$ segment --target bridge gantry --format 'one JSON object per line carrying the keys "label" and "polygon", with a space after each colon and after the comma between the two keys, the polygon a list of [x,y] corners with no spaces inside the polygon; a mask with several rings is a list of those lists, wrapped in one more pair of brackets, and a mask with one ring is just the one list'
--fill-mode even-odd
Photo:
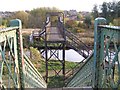
{"label": "bridge gantry", "polygon": [[[46,52],[46,61],[50,61],[47,58],[48,58],[47,53],[48,50],[51,50],[52,53],[51,56],[56,55],[55,52],[52,51],[52,49],[64,49],[60,44],[60,48],[56,48],[56,44],[55,46],[54,44],[59,42],[59,40],[64,41],[65,47],[66,48],[70,49],[71,48],[78,52],[81,55],[85,58],[84,64],[82,66],[78,66],[74,71],[71,72],[74,72],[73,76],[69,78],[67,82],[66,87],[83,87],[102,88],[108,88],[119,89],[120,85],[120,61],[120,27],[116,26],[113,26],[105,25],[106,21],[107,20],[103,18],[99,18],[95,19],[94,30],[94,46],[93,53],[90,54],[89,52],[90,48],[85,44],[71,32],[66,30],[64,26],[64,24],[59,18],[56,25],[59,25],[55,27],[52,27],[53,24],[51,24],[50,18],[49,16],[51,15],[48,15],[47,20],[47,22],[44,29],[43,30],[40,34],[40,37],[44,37],[43,38],[45,42],[45,47],[44,47]],[[48,69],[47,67],[48,63],[46,63],[46,70]],[[57,37],[56,32],[60,34]],[[46,77],[48,74],[48,72],[46,72]],[[50,44],[50,41],[52,45],[48,45]],[[58,60],[60,60],[58,57],[57,55]],[[64,37],[66,38],[63,39],[63,36]],[[40,49],[39,45],[38,48]],[[85,53],[86,51],[87,53],[87,54]],[[47,81],[47,76],[46,79]],[[59,15],[57,16],[59,17]],[[61,36],[62,38],[60,38]],[[59,29],[56,29],[57,28]]]}
{"label": "bridge gantry", "polygon": [[[51,66],[55,73],[55,75],[59,76],[62,75],[63,75],[64,78],[65,74],[65,45],[66,39],[64,34],[65,34],[64,28],[62,27],[60,27],[58,26],[60,21],[64,21],[63,17],[62,19],[61,16],[64,17],[63,14],[64,13],[58,12],[50,12],[46,14],[46,20],[47,18],[46,23],[46,25],[44,29],[45,31],[45,37],[44,41],[45,45],[45,51],[46,67],[46,83],[47,81],[47,80],[49,76],[48,77],[49,73],[48,70],[48,66]],[[54,68],[55,67],[51,65],[50,62],[49,62],[52,57],[53,57],[61,63],[59,66],[60,67],[62,68],[59,70],[59,71]],[[60,56],[58,50],[61,49],[62,53],[61,57],[63,58],[58,57]],[[48,51],[50,51],[50,56],[48,56]],[[54,47],[53,48],[52,50],[50,47]],[[56,49],[54,49],[55,46]]]}
{"label": "bridge gantry", "polygon": [[[61,70],[57,72],[54,69],[55,73],[55,74],[59,75],[61,71],[63,75],[65,75],[64,68],[64,61],[65,49],[68,44],[71,49],[71,47],[75,50],[85,58],[86,58],[83,65],[78,67],[78,68],[71,78],[69,80],[66,85],[67,88],[71,87],[74,88],[89,87],[97,89],[102,88],[106,88],[119,89],[120,87],[120,27],[117,26],[101,25],[107,21],[103,18],[99,18],[95,19],[94,32],[94,52],[90,55],[83,52],[85,49],[86,51],[89,49],[84,43],[79,40],[77,40],[78,38],[72,34],[68,34],[68,32],[63,26],[62,28],[63,23],[60,18],[57,19],[61,21],[58,22],[58,28],[54,28],[54,24],[50,24],[50,20],[48,17],[48,23],[47,21],[44,30],[40,33],[40,38],[41,36],[44,41],[46,56],[46,71],[48,68],[48,63],[50,66],[49,59],[54,55],[61,62],[62,66]],[[21,30],[21,21],[17,19],[18,20],[12,20],[10,23],[10,27],[3,29],[0,30],[0,88],[4,89],[7,88],[17,88],[15,89],[22,88],[20,89],[29,88],[47,88],[47,84],[46,83],[41,75],[33,65],[27,56],[23,54],[22,38],[20,28]],[[63,54],[64,52],[63,59],[61,60],[59,59],[56,53],[55,49],[63,49]],[[49,58],[47,53],[49,49],[51,52],[51,56]],[[58,39],[55,39],[49,36],[53,34]],[[55,31],[56,31],[57,31],[58,32],[54,34]],[[48,72],[46,72],[46,75],[48,75]],[[52,31],[49,30],[56,30],[52,32]],[[46,81],[47,79],[49,77],[46,77]],[[51,50],[52,47],[54,50]],[[53,26],[51,29],[51,25]],[[81,46],[83,47],[81,50]],[[58,13],[56,14],[59,16]]]}
{"label": "bridge gantry", "polygon": [[[43,49],[42,53],[43,52],[45,53],[46,65],[46,81],[47,83],[48,73],[49,73],[48,70],[48,66],[54,67],[55,66],[51,66],[50,62],[49,62],[52,57],[56,57],[54,58],[59,61],[62,64],[58,66],[62,67],[61,68],[61,70],[59,70],[59,71],[54,68],[53,69],[55,73],[55,75],[61,76],[60,75],[62,74],[64,78],[63,77],[63,81],[64,81],[66,73],[65,72],[65,49],[70,49],[70,48],[75,50],[76,51],[85,58],[87,58],[89,55],[89,50],[90,50],[88,46],[86,45],[80,40],[72,33],[69,31],[65,29],[64,24],[64,14],[61,12],[48,12],[46,15],[46,21],[45,26],[38,36],[39,37],[41,37],[43,40],[44,44],[41,48],[40,44],[37,46],[36,46],[39,50],[42,49]],[[61,56],[60,55],[58,51],[61,50],[62,52],[62,56]],[[33,33],[33,38],[38,38],[34,35]],[[50,55],[48,55],[48,52],[50,52]],[[37,41],[37,42],[38,43],[40,41]],[[61,57],[62,57],[63,58],[59,58]],[[39,40],[41,39],[37,39]]]}

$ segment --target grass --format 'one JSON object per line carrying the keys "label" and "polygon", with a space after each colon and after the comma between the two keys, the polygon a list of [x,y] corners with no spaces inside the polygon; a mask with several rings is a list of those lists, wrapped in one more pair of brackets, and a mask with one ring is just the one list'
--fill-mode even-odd
{"label": "grass", "polygon": [[48,88],[60,88],[64,86],[64,82],[63,78],[64,80],[63,76],[51,76],[50,78],[49,76],[48,84]]}
{"label": "grass", "polygon": [[[48,81],[48,88],[59,88],[64,86],[64,78],[62,74],[62,70],[59,74],[60,75],[56,75],[55,71],[54,72],[53,67],[56,71],[57,72],[59,72],[62,68],[62,63],[60,61],[56,60],[49,60],[48,65],[48,75],[49,73],[48,78],[49,76]],[[38,53],[37,49],[33,48],[30,48],[31,51],[32,49],[32,56],[33,54],[31,61],[37,69],[41,74],[43,76],[45,76],[46,68],[45,60],[41,57],[40,56],[39,57],[40,53]],[[65,61],[65,69],[66,71],[70,70],[74,67],[75,67],[77,63],[75,62],[73,62]]]}
{"label": "grass", "polygon": [[[62,74],[63,73],[59,73],[59,75],[56,75],[53,69],[54,68],[58,73],[59,69],[60,71],[62,67],[60,62],[57,60],[50,60],[48,64],[49,64],[48,67],[48,75],[49,73],[48,80],[48,88],[60,88],[64,86],[64,78]],[[46,72],[45,65],[46,67],[45,62],[46,61],[41,60],[43,61],[39,62],[40,63],[40,67],[37,67],[37,69],[42,75],[43,77],[45,74],[45,70]],[[74,67],[76,67],[74,66],[78,63],[65,61],[65,66],[66,70],[70,69],[69,70]],[[36,67],[36,63],[34,61],[34,63]],[[51,67],[50,65],[51,63]]]}
{"label": "grass", "polygon": [[[56,75],[53,69],[54,68],[58,73],[59,69],[60,71],[62,67],[61,64],[62,63],[57,60],[51,60],[47,63],[49,64],[48,67],[48,75],[49,73],[48,80],[48,88],[60,88],[64,86],[64,78],[62,74],[63,73],[59,73],[59,75]],[[37,67],[38,71],[42,74],[43,77],[45,74],[45,70],[46,72],[45,65],[46,67],[45,62],[46,61],[41,60],[43,61],[39,62],[40,63],[40,67]],[[71,62],[65,61],[65,68],[70,70],[70,69],[74,67],[77,63],[73,62]],[[51,67],[50,65],[51,63]]]}
{"label": "grass", "polygon": [[[62,68],[61,64],[62,63],[57,60],[51,60],[47,63],[50,64],[48,66],[48,70],[54,70],[51,68],[54,68],[56,70],[60,70]],[[77,65],[77,63],[75,62],[71,62],[65,61],[65,69],[71,69]],[[42,73],[43,72],[45,72],[45,61],[42,61],[41,63],[41,67],[37,70]]]}

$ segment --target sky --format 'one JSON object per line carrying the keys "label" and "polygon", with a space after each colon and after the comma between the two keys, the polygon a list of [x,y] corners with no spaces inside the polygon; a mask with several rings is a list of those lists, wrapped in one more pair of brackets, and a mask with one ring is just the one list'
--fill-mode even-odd
{"label": "sky", "polygon": [[95,4],[100,5],[105,1],[106,2],[119,1],[117,0],[1,0],[0,5],[0,11],[12,11],[31,10],[36,8],[45,7],[55,7],[61,10],[70,10],[85,11],[90,11],[94,8],[93,7]]}

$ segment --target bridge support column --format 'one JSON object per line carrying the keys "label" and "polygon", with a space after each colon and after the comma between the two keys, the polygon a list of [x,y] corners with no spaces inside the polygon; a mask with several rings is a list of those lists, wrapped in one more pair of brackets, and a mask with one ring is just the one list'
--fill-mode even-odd
{"label": "bridge support column", "polygon": [[63,44],[63,75],[65,78],[65,44]]}
{"label": "bridge support column", "polygon": [[[49,43],[46,42],[45,47],[46,45],[45,50],[45,58],[46,62],[45,60],[46,66],[46,72],[45,79],[48,84],[48,80],[49,76],[57,76],[57,77],[62,76],[63,77],[63,81],[64,81],[65,73],[65,44],[63,43],[55,43],[59,46],[56,47],[59,49],[50,49],[49,46],[50,44],[53,45],[55,44]],[[50,68],[50,72],[49,70]],[[51,74],[52,71],[52,75]],[[57,68],[58,67],[60,68]]]}

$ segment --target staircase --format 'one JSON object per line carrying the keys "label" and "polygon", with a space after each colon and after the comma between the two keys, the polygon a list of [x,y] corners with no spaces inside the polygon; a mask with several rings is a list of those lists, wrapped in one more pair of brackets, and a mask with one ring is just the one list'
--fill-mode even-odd
{"label": "staircase", "polygon": [[77,52],[82,56],[85,58],[87,58],[89,56],[89,52],[90,48],[84,43],[76,36],[71,32],[67,30],[65,30],[66,40],[66,42],[67,46],[71,47],[73,49]]}

